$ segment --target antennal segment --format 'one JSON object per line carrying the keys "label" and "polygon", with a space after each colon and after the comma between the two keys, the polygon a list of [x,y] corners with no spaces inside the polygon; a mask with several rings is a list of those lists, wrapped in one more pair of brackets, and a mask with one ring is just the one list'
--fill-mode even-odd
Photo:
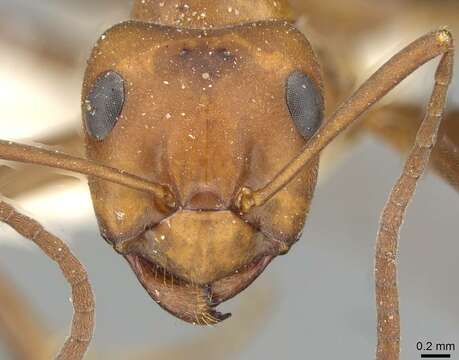
{"label": "antennal segment", "polygon": [[264,187],[255,191],[249,188],[245,187],[240,190],[236,198],[235,205],[243,213],[247,213],[254,207],[263,205],[291,181],[303,168],[309,161],[315,157],[334,139],[343,131],[356,121],[361,115],[403,80],[421,66],[434,58],[451,50],[452,46],[452,37],[449,31],[443,29],[425,35],[412,43],[388,61],[347,100],[335,112],[309,141],[302,153],[291,162],[271,181]]}
{"label": "antennal segment", "polygon": [[157,198],[165,203],[169,208],[176,208],[176,202],[175,198],[171,192],[166,186],[151,182],[134,175],[126,173],[120,170],[95,163],[89,160],[43,149],[37,147],[20,144],[8,141],[0,140],[0,159],[32,164],[41,165],[66,170],[85,175],[92,176],[118,184],[127,186],[133,189],[151,193]]}

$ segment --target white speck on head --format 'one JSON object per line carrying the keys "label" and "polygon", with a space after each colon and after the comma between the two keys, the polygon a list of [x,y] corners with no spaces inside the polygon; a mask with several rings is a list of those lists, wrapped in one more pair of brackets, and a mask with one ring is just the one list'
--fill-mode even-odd
{"label": "white speck on head", "polygon": [[116,211],[115,210],[115,215],[118,221],[123,221],[125,219],[126,215],[123,211],[118,211],[120,210]]}

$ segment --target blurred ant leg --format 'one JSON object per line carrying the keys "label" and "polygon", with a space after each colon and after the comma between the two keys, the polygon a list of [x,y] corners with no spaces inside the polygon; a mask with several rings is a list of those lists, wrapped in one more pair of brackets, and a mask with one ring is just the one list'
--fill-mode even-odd
{"label": "blurred ant leg", "polygon": [[[459,192],[459,141],[454,141],[451,132],[442,131],[440,128],[440,140],[433,150],[432,157],[432,163],[435,170],[451,185]],[[459,118],[456,113],[455,119],[456,123]]]}
{"label": "blurred ant leg", "polygon": [[23,295],[17,289],[7,276],[0,272],[0,332],[5,340],[5,344],[15,359],[28,360],[44,360],[49,358],[49,354],[50,334],[40,321],[37,315],[30,306]]}
{"label": "blurred ant leg", "polygon": [[38,222],[19,213],[11,206],[0,200],[0,221],[4,222],[9,225],[24,237],[32,241],[51,259],[57,263],[71,287],[72,291],[72,302],[74,310],[70,336],[66,341],[59,354],[56,359],[63,360],[68,360],[82,359],[87,349],[92,338],[94,323],[94,298],[92,290],[86,271],[82,265],[71,252],[67,245],[58,238],[45,230]]}
{"label": "blurred ant leg", "polygon": [[[402,153],[408,153],[415,140],[417,130],[418,130],[422,120],[422,110],[415,106],[394,104],[386,106],[370,113],[361,125],[362,129],[371,133],[381,139]],[[459,111],[454,111],[447,114],[443,120],[440,128],[437,142],[432,151],[430,165],[435,171],[439,175],[459,192]]]}
{"label": "blurred ant leg", "polygon": [[429,102],[426,115],[419,129],[414,146],[409,155],[401,176],[392,191],[382,213],[377,239],[375,271],[376,295],[378,318],[377,330],[378,334],[377,359],[392,360],[399,359],[400,345],[400,329],[399,298],[397,282],[397,270],[396,265],[399,233],[408,205],[414,194],[418,180],[424,173],[429,161],[430,155],[435,144],[443,115],[448,87],[451,81],[453,66],[453,52],[451,51],[445,54],[441,60],[436,72],[434,89]]}

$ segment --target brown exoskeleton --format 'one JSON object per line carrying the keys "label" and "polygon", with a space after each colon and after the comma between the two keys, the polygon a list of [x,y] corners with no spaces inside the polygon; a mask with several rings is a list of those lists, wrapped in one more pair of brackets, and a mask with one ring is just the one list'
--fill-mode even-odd
{"label": "brown exoskeleton", "polygon": [[[186,321],[202,324],[217,322],[227,317],[214,311],[214,306],[234,296],[250,284],[276,255],[286,252],[297,239],[303,227],[317,176],[317,159],[304,168],[301,175],[268,204],[243,217],[236,204],[238,192],[242,186],[261,187],[300,152],[307,138],[321,125],[323,111],[320,73],[313,53],[304,37],[287,22],[253,22],[284,14],[271,4],[262,12],[249,19],[240,18],[253,13],[235,3],[234,8],[240,15],[229,11],[225,2],[194,13],[195,4],[180,8],[173,2],[144,2],[134,6],[134,18],[143,21],[123,23],[109,30],[95,48],[87,69],[83,93],[88,159],[124,170],[165,186],[176,202],[171,206],[149,194],[94,179],[90,183],[95,208],[104,237],[126,258],[146,290],[164,308]],[[105,103],[113,105],[109,112],[97,112]],[[249,22],[236,28],[226,26],[235,22]],[[288,106],[286,100],[286,80],[289,84]],[[296,116],[297,130],[290,111]]]}
{"label": "brown exoskeleton", "polygon": [[[451,77],[452,39],[447,31],[441,30],[419,39],[385,65],[327,120],[323,122],[322,81],[318,63],[306,39],[292,24],[286,1],[225,1],[211,2],[195,0],[185,2],[135,1],[132,21],[117,25],[102,36],[93,52],[85,77],[82,105],[89,162],[3,142],[0,147],[2,158],[52,165],[88,174],[95,209],[103,237],[127,259],[143,286],[161,306],[183,320],[200,324],[213,324],[227,317],[214,310],[217,305],[240,292],[254,280],[275,256],[286,253],[298,238],[308,212],[317,177],[318,154],[333,138],[410,73],[432,58],[443,55],[427,117],[407,167],[383,217],[377,261],[377,285],[380,314],[380,357],[386,360],[398,352],[397,296],[394,284],[396,236],[406,205],[427,161],[443,111],[446,89]],[[76,303],[77,322],[69,346],[82,342],[81,355],[90,337],[93,305],[84,272],[67,265],[64,269],[77,293],[74,299],[87,300],[84,304]],[[4,203],[2,209],[3,219],[37,242],[49,240],[50,235],[20,216]],[[64,247],[53,238],[42,247],[65,265],[70,258],[62,255]]]}

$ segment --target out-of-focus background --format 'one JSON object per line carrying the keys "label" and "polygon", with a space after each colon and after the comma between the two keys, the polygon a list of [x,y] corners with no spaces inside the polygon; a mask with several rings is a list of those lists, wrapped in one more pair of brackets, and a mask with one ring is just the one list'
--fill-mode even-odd
{"label": "out-of-focus background", "polygon": [[[288,255],[277,259],[252,286],[221,309],[233,312],[233,318],[214,328],[196,328],[174,319],[151,301],[126,264],[99,236],[85,179],[51,170],[6,163],[0,167],[0,193],[21,210],[35,218],[64,239],[87,267],[97,298],[97,328],[88,359],[333,359],[368,359],[373,357],[376,341],[373,281],[374,245],[380,211],[393,184],[400,173],[403,157],[375,136],[355,135],[353,142],[341,141],[326,153],[313,208],[302,238]],[[128,18],[131,1],[111,0],[0,0],[0,138],[30,143],[41,143],[79,155],[83,154],[80,124],[80,89],[86,58],[99,35],[114,23]],[[325,71],[332,75],[326,85],[329,111],[391,55],[423,33],[446,25],[459,37],[459,1],[387,0],[383,2],[374,0],[291,0],[299,17],[297,26],[305,32],[322,59]],[[422,181],[401,233],[400,276],[402,322],[402,359],[417,359],[416,342],[423,341],[456,344],[458,351],[452,358],[459,358],[459,286],[456,280],[459,273],[459,249],[457,221],[459,212],[459,196],[451,186],[431,173]],[[68,289],[59,271],[32,245],[2,224],[0,230],[0,289],[6,294],[23,293],[28,311],[32,311],[36,338],[42,337],[40,352],[57,348],[67,333],[71,314]],[[434,63],[414,75],[383,102],[387,106],[421,108],[431,90],[434,68]],[[5,333],[0,328],[0,359],[15,359]],[[450,93],[449,112],[459,109],[459,82],[456,77]]]}

